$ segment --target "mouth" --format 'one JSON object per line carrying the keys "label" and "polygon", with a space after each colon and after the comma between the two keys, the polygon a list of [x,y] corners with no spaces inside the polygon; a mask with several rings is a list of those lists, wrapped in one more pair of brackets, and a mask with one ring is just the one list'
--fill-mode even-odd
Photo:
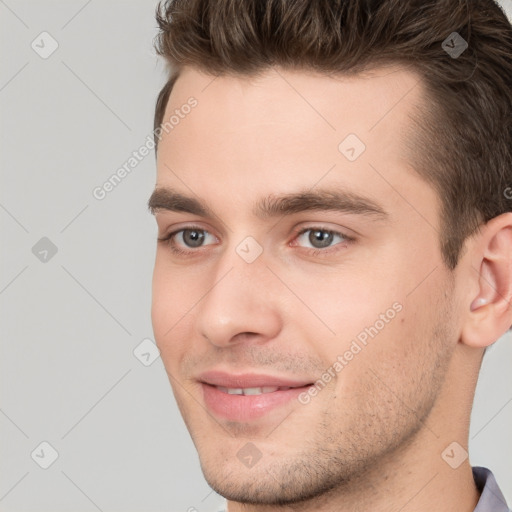
{"label": "mouth", "polygon": [[203,374],[198,378],[203,392],[203,399],[206,407],[214,416],[231,421],[248,422],[261,418],[273,411],[279,409],[290,408],[290,404],[303,392],[308,390],[314,383],[307,381],[297,381],[274,376],[253,374],[231,374],[215,371],[211,371]]}

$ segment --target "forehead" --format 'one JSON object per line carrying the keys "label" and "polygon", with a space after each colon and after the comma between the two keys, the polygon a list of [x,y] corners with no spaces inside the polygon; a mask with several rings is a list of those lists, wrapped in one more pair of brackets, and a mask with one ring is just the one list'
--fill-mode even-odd
{"label": "forehead", "polygon": [[[250,210],[249,197],[260,198],[276,192],[288,193],[313,187],[317,184],[343,186],[353,191],[363,191],[369,196],[380,198],[384,192],[390,202],[416,202],[415,194],[423,191],[430,196],[430,210],[436,202],[431,189],[414,171],[405,143],[411,125],[410,114],[422,101],[422,83],[416,73],[397,67],[387,67],[353,76],[329,76],[297,70],[270,69],[258,76],[210,76],[190,67],[184,69],[175,84],[166,109],[163,122],[174,116],[172,130],[163,133],[158,152],[158,186],[169,186],[182,191],[225,203],[227,189],[231,200]],[[192,99],[196,102],[193,108],[184,108]]]}
{"label": "forehead", "polygon": [[184,67],[172,90],[164,117],[166,120],[192,96],[198,99],[201,108],[196,110],[194,117],[198,119],[216,114],[219,122],[234,117],[255,123],[281,120],[285,122],[297,117],[310,120],[315,127],[339,131],[348,127],[363,132],[376,129],[386,117],[387,123],[404,120],[403,116],[415,105],[421,103],[422,87],[421,77],[411,70],[394,64],[353,75],[327,74],[304,70],[286,70],[276,67],[269,68],[256,75],[226,75],[212,76],[192,67]]}

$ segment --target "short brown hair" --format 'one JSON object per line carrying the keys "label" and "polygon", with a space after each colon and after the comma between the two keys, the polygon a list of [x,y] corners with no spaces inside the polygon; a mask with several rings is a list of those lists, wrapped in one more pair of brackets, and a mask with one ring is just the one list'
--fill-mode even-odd
{"label": "short brown hair", "polygon": [[[481,223],[512,209],[512,204],[505,191],[512,182],[512,27],[505,14],[494,0],[168,0],[157,6],[156,17],[160,30],[155,41],[156,51],[170,64],[171,76],[157,98],[154,129],[160,126],[173,85],[183,66],[189,65],[211,74],[255,75],[273,66],[292,69],[305,69],[327,73],[353,74],[387,64],[400,64],[419,74],[426,92],[421,111],[412,116],[415,132],[410,140],[416,172],[439,193],[442,206],[440,244],[443,258],[448,268],[456,268],[465,239],[478,229]],[[449,38],[455,32],[467,42],[468,48],[458,57],[443,49],[453,45]]]}

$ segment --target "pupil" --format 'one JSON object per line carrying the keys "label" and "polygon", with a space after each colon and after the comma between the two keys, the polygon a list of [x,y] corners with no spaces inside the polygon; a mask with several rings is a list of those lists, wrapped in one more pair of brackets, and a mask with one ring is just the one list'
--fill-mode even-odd
{"label": "pupil", "polygon": [[[319,230],[311,232],[309,237],[309,241],[311,242],[313,246],[318,247],[327,247],[332,243],[333,234],[326,231]],[[318,241],[320,243],[318,246]]]}

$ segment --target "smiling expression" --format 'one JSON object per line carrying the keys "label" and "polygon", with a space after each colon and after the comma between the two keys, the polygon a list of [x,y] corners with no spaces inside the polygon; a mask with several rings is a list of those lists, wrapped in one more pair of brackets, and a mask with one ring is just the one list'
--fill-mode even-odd
{"label": "smiling expression", "polygon": [[[422,89],[417,76],[401,68],[389,68],[349,78],[273,69],[257,78],[207,75],[186,67],[174,86],[164,120],[194,96],[198,106],[162,138],[159,147],[157,184],[150,203],[158,224],[158,245],[154,272],[152,316],[155,337],[179,407],[199,453],[204,475],[213,488],[231,499],[266,503],[293,502],[319,495],[364,475],[420,435],[439,395],[457,339],[457,309],[452,292],[452,275],[443,262],[439,245],[440,205],[436,192],[419,177],[405,145],[412,108],[421,103]],[[311,399],[306,403],[298,399],[305,391]],[[392,318],[381,319],[391,308],[395,313]],[[366,343],[357,342],[366,331]]]}

